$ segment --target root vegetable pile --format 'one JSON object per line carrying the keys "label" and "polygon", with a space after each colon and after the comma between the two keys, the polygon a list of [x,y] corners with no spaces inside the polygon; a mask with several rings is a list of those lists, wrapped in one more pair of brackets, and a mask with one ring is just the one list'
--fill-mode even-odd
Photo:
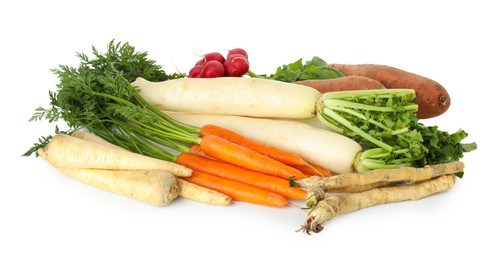
{"label": "root vegetable pile", "polygon": [[[155,206],[169,205],[178,197],[213,205],[230,205],[234,200],[280,208],[304,202],[310,210],[301,229],[308,234],[322,231],[324,223],[339,215],[375,205],[406,200],[416,200],[452,188],[457,177],[463,177],[463,154],[477,149],[476,143],[461,143],[468,135],[463,129],[451,134],[421,123],[419,119],[438,116],[448,109],[450,102],[448,93],[436,82],[412,73],[385,66],[329,64],[317,57],[304,63],[300,60],[280,67],[271,75],[258,75],[249,69],[248,54],[243,48],[230,49],[226,57],[217,52],[207,53],[192,68],[187,75],[179,73],[168,74],[145,52],[137,52],[132,45],[110,42],[106,54],[94,49],[91,57],[79,52],[80,65],[76,67],[61,65],[52,71],[58,78],[57,90],[49,93],[50,108],[38,107],[30,120],[63,121],[69,129],[61,132],[57,126],[54,135],[39,138],[38,142],[23,155],[37,155],[61,172],[91,186],[139,200]],[[317,118],[325,127],[319,128],[296,120]]]}

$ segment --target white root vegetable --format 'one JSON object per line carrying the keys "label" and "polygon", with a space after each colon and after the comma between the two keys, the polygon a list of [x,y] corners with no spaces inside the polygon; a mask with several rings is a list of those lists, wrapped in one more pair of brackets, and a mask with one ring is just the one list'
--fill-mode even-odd
{"label": "white root vegetable", "polygon": [[206,204],[223,206],[231,204],[232,198],[224,194],[217,191],[206,188],[190,182],[184,180],[180,178],[177,178],[177,182],[179,186],[180,190],[179,196],[183,198],[201,202]]}
{"label": "white root vegetable", "polygon": [[236,77],[207,78],[184,78],[159,82],[151,82],[141,78],[137,78],[133,85],[139,87],[141,96],[147,101],[160,109],[164,110],[206,114],[236,115],[258,117],[303,119],[316,117],[316,105],[321,93],[312,88],[295,84],[265,79]]}
{"label": "white root vegetable", "polygon": [[[231,204],[232,200],[231,197],[216,191],[194,184],[184,180],[180,178],[177,178],[177,183],[180,190],[178,196],[187,199],[207,204],[214,205],[218,205],[223,206]],[[89,132],[85,131],[77,131],[72,134],[72,136],[89,141],[101,144],[118,149],[125,150],[124,148],[115,145]]]}
{"label": "white root vegetable", "polygon": [[184,113],[178,112],[162,111],[177,120],[191,125],[200,126],[211,124],[217,125],[239,133],[255,141],[300,155],[304,160],[330,170],[338,174],[352,172],[354,160],[356,156],[362,149],[360,145],[351,139],[334,132],[293,121],[243,117],[238,116],[206,115]]}
{"label": "white root vegetable", "polygon": [[85,168],[102,169],[125,170],[153,170],[166,171],[178,176],[187,177],[192,174],[192,170],[188,168],[178,164],[153,158],[127,151],[123,149],[114,148],[104,144],[95,143],[64,134],[57,134],[52,139],[43,149],[43,153],[38,153],[46,160],[55,167],[60,168]]}
{"label": "white root vegetable", "polygon": [[169,204],[179,195],[180,191],[177,181],[171,173],[164,171],[159,171],[137,170],[133,171],[119,170],[95,169],[67,168],[58,168],[61,172],[91,186],[139,200],[155,206],[164,206]]}
{"label": "white root vegetable", "polygon": [[139,200],[155,206],[164,206],[169,204],[180,194],[180,188],[175,177],[171,173],[164,171],[135,170],[133,171],[108,169],[74,168],[58,168],[47,160],[49,157],[43,148],[38,150],[39,156],[63,173],[81,182],[94,187],[111,192]]}

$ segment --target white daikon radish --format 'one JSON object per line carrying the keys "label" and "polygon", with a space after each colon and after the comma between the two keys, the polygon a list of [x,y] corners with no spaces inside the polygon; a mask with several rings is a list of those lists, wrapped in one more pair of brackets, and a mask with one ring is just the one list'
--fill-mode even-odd
{"label": "white daikon radish", "polygon": [[294,153],[300,156],[307,161],[340,174],[352,172],[354,161],[356,156],[362,149],[358,143],[349,138],[334,132],[295,121],[285,120],[279,120],[233,116],[192,114],[175,112],[162,111],[177,120],[191,125],[200,126],[211,124],[217,125],[239,133],[250,139]]}
{"label": "white daikon radish", "polygon": [[266,79],[237,77],[221,77],[219,78],[185,78],[156,82],[151,82],[139,77],[132,84],[140,88],[140,95],[148,102],[162,110],[185,112],[203,114],[215,114],[275,118],[305,119],[316,117],[316,105],[321,93],[312,88],[295,84]]}

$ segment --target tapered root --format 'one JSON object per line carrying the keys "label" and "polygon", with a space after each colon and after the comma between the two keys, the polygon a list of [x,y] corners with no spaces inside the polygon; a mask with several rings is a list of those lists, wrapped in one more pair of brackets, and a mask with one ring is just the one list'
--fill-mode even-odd
{"label": "tapered root", "polygon": [[326,193],[333,193],[342,192],[353,193],[403,182],[410,183],[415,183],[448,174],[454,174],[463,171],[465,165],[460,160],[454,162],[428,166],[419,168],[411,167],[403,167],[395,169],[380,169],[362,173],[351,173],[326,177],[315,176],[300,180],[294,180],[290,181],[290,185],[304,189],[307,193],[307,203],[308,207],[312,207],[317,204],[320,200],[324,199]]}
{"label": "tapered root", "polygon": [[445,175],[417,184],[372,189],[364,192],[349,194],[333,195],[321,201],[309,212],[304,224],[301,229],[308,234],[317,233],[323,230],[323,224],[337,216],[364,208],[376,205],[402,201],[407,200],[418,200],[427,196],[453,188],[456,178],[453,174]]}

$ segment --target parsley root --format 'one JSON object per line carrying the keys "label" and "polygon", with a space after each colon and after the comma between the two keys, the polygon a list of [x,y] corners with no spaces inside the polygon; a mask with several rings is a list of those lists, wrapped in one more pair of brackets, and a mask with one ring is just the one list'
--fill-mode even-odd
{"label": "parsley root", "polygon": [[339,215],[351,212],[375,205],[390,203],[408,200],[418,200],[436,193],[445,191],[452,188],[456,179],[455,175],[448,174],[418,184],[398,186],[392,187],[378,188],[358,193],[349,194],[333,195],[321,201],[309,212],[301,229],[308,234],[313,232],[317,233],[323,230],[323,224],[328,221]]}
{"label": "parsley root", "polygon": [[455,174],[464,171],[464,163],[459,160],[454,162],[428,166],[420,168],[414,167],[402,167],[395,169],[380,169],[374,170],[360,174],[356,173],[351,173],[326,177],[315,176],[300,180],[291,181],[292,186],[300,187],[308,192],[307,205],[310,207],[316,205],[316,203],[324,198],[325,193],[330,191],[344,188],[368,185],[385,182],[393,183],[404,182],[414,183],[420,181],[427,180],[448,174]]}

